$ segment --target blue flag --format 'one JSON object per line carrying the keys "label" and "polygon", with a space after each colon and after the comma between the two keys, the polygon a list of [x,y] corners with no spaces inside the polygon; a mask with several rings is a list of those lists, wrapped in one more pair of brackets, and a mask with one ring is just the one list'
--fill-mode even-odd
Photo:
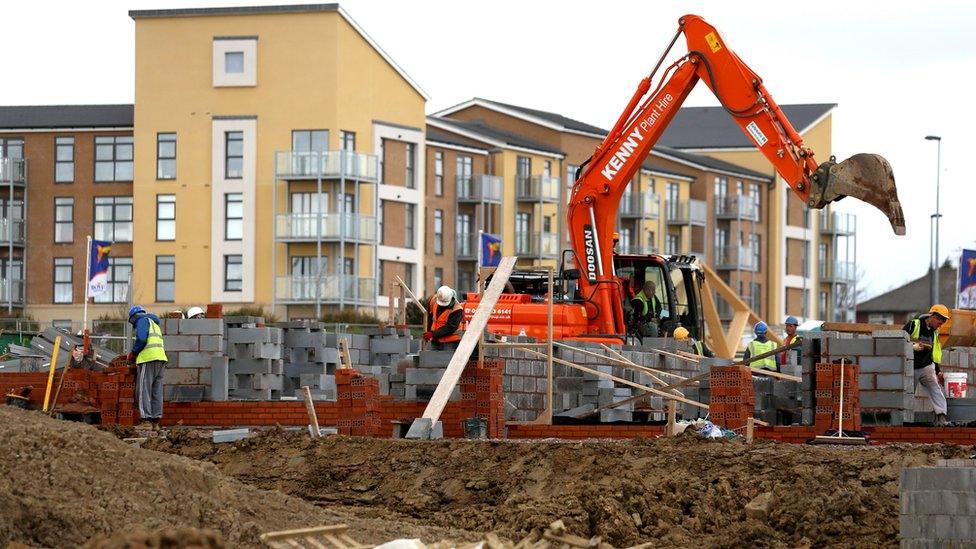
{"label": "blue flag", "polygon": [[971,250],[963,249],[959,264],[959,272],[958,307],[966,309],[976,309],[976,250]]}
{"label": "blue flag", "polygon": [[486,233],[481,233],[481,267],[494,267],[499,265],[502,254],[501,251],[501,239],[493,235]]}
{"label": "blue flag", "polygon": [[108,286],[109,256],[112,242],[104,241],[92,240],[90,251],[90,266],[88,276],[88,296],[92,297],[100,295],[106,291]]}

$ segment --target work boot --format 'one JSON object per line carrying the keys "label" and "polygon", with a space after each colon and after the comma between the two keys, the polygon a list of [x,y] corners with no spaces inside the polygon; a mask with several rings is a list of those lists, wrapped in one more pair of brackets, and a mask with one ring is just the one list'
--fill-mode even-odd
{"label": "work boot", "polygon": [[934,422],[934,426],[941,427],[948,426],[949,422],[946,414],[937,414]]}
{"label": "work boot", "polygon": [[147,420],[135,426],[136,431],[153,431],[153,424]]}
{"label": "work boot", "polygon": [[160,422],[159,420],[155,420],[151,422],[153,431],[160,431]]}

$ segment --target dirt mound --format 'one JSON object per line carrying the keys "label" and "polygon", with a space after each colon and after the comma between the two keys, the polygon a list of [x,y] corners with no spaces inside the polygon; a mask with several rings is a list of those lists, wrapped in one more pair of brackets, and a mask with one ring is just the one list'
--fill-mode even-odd
{"label": "dirt mound", "polygon": [[[231,444],[214,445],[205,440],[150,441],[155,448],[213,462],[224,472],[258,487],[278,490],[318,503],[342,503],[414,517],[434,525],[448,525],[474,531],[493,531],[514,540],[561,518],[572,535],[599,536],[617,546],[648,542],[666,546],[692,547],[779,546],[897,545],[898,483],[901,468],[931,463],[936,459],[971,455],[970,448],[946,445],[894,445],[874,447],[822,447],[761,442],[748,446],[740,442],[705,443],[685,437],[624,442],[404,441],[332,437],[313,442],[300,433],[276,432]],[[765,504],[747,514],[744,507],[754,500]]]}
{"label": "dirt mound", "polygon": [[168,528],[149,533],[142,530],[93,539],[84,545],[84,549],[223,549],[229,547],[223,541],[219,532],[207,529],[185,528]]}

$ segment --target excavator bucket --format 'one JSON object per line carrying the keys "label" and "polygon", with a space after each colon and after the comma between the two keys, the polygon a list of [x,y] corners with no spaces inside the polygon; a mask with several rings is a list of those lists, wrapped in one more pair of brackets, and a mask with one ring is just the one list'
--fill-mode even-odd
{"label": "excavator bucket", "polygon": [[827,181],[820,189],[820,196],[810,197],[821,206],[829,202],[848,196],[858,199],[872,205],[880,210],[887,216],[895,234],[903,236],[906,232],[906,225],[891,166],[881,155],[862,153],[853,156],[839,163],[835,163],[833,157],[818,169],[813,181],[818,182]]}

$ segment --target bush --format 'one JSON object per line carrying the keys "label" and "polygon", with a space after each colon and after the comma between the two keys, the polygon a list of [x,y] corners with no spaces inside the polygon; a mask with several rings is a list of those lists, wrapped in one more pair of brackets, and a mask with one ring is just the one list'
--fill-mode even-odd
{"label": "bush", "polygon": [[258,307],[253,306],[249,307],[243,307],[236,309],[222,312],[224,316],[251,316],[264,318],[265,323],[270,324],[276,323],[280,320],[278,316],[270,312],[266,313],[263,307]]}
{"label": "bush", "polygon": [[422,325],[424,320],[424,312],[414,301],[410,301],[407,306],[406,315],[406,320],[409,325]]}
{"label": "bush", "polygon": [[379,318],[369,313],[358,311],[354,309],[348,309],[335,312],[330,312],[324,313],[320,319],[323,322],[328,323],[351,324],[370,324],[379,325],[383,323]]}

